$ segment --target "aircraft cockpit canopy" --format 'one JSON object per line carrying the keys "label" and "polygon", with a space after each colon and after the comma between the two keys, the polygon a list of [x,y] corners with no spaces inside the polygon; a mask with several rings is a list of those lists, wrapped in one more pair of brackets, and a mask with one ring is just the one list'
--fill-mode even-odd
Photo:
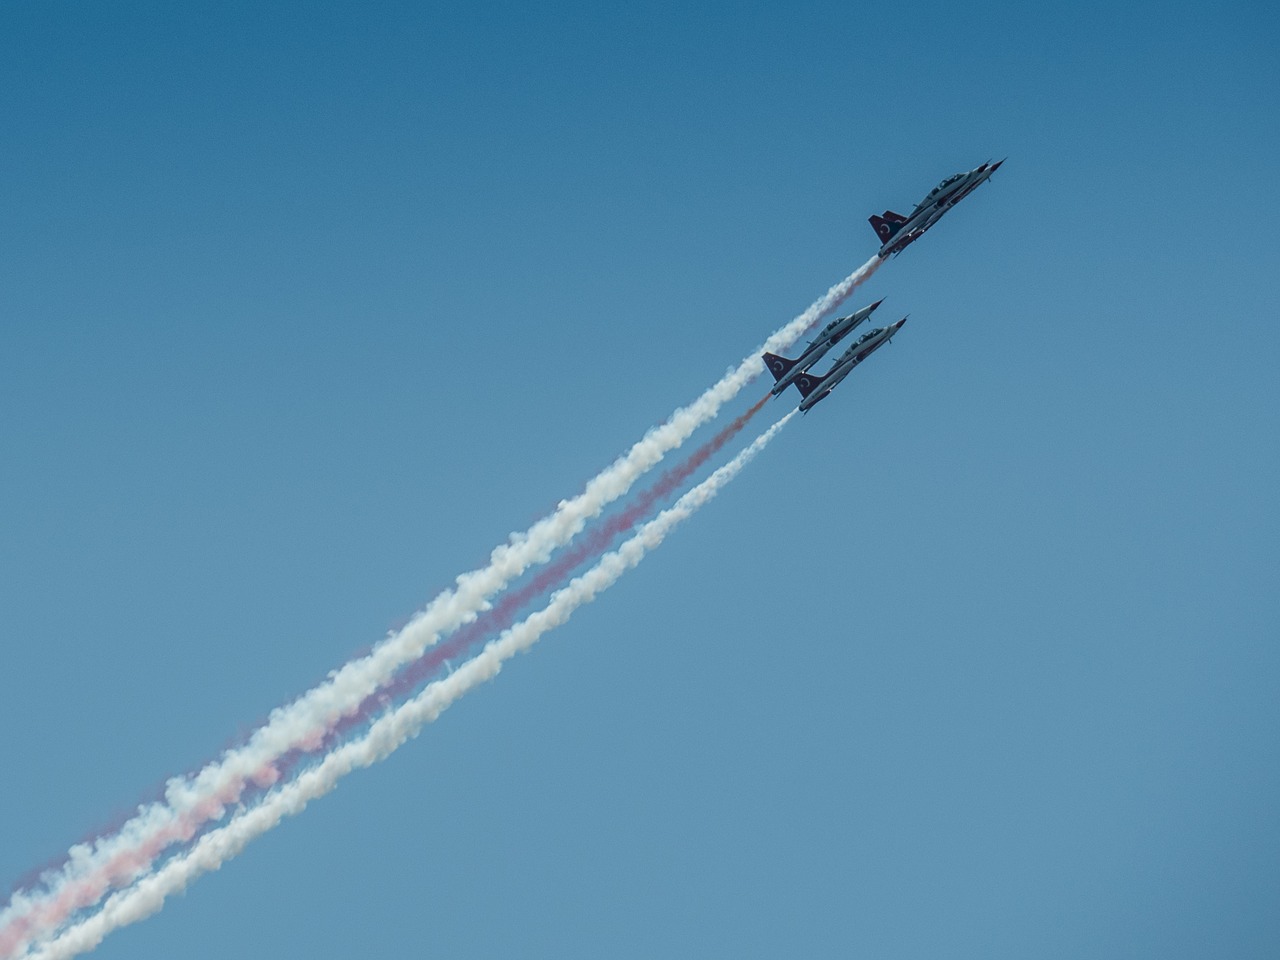
{"label": "aircraft cockpit canopy", "polygon": [[943,181],[931,192],[931,196],[935,195],[952,184],[960,180],[963,176],[963,174],[957,174]]}

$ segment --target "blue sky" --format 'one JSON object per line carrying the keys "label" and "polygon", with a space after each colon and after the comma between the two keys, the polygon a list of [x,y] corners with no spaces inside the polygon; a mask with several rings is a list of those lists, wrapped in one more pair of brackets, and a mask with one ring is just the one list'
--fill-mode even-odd
{"label": "blue sky", "polygon": [[0,246],[0,877],[11,881],[134,804],[395,626],[505,537],[543,514],[877,248],[867,215],[910,206],[945,175],[1008,155],[1002,171],[853,298],[912,319],[903,332],[639,569],[387,762],[356,777],[148,921],[109,938],[98,957],[331,956],[427,950],[453,956],[1274,957],[1280,944],[1280,650],[1280,402],[1276,288],[1280,87],[1278,15],[1264,3],[1134,5],[662,5],[144,4],[46,3],[0,13],[0,171],[8,187]]}

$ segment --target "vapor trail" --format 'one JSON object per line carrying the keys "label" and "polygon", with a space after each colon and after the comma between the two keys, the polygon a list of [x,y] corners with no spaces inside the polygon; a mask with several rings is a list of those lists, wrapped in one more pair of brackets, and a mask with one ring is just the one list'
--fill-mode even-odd
{"label": "vapor trail", "polygon": [[52,940],[27,954],[25,960],[64,960],[95,948],[110,932],[159,912],[168,896],[181,891],[200,875],[219,868],[253,840],[330,791],[349,773],[383,760],[467,692],[497,675],[505,661],[532,646],[547,631],[566,622],[577,608],[592,601],[661,543],[672,530],[709,501],[747,465],[796,413],[793,409],[727,463],[642,527],[617,549],[603,556],[595,565],[552,595],[546,607],[507,630],[446,678],[430,683],[418,696],[373,722],[366,734],[331,751],[318,764],[265,796],[257,805],[238,813],[224,826],[206,833],[189,849],[131,887],[110,896],[96,914],[76,924]]}
{"label": "vapor trail", "polygon": [[115,832],[72,848],[62,866],[41,876],[42,890],[18,891],[0,914],[0,958],[11,957],[21,946],[53,934],[74,912],[97,903],[109,890],[129,883],[150,869],[157,855],[171,845],[190,841],[206,822],[223,818],[229,804],[237,803],[248,785],[268,786],[276,781],[275,761],[291,751],[314,752],[324,745],[317,735],[360,706],[404,666],[418,659],[440,636],[472,621],[507,584],[572,540],[590,520],[627,492],[635,481],[713,417],[763,370],[760,352],[782,350],[831,312],[879,267],[881,260],[874,256],[776,332],[688,406],[677,409],[665,423],[653,429],[586,485],[580,495],[560,503],[554,512],[493,550],[487,566],[459,576],[453,589],[442,592],[398,633],[388,637],[367,655],[349,662],[292,703],[274,710],[244,744],[231,749],[193,775],[173,778],[166,785],[164,801],[148,804]]}
{"label": "vapor trail", "polygon": [[[497,603],[460,628],[442,644],[430,648],[362,702],[332,720],[328,727],[311,730],[304,739],[310,752],[323,752],[429,678],[447,660],[459,656],[480,640],[509,627],[523,607],[563,581],[583,562],[600,556],[618,535],[631,529],[660,500],[674,491],[744,428],[769,399],[767,395],[729,423],[677,465],[665,471],[658,481],[631,499],[626,507],[596,526],[570,549],[517,589],[504,594]],[[193,839],[197,828],[241,798],[244,783],[233,783],[230,793],[209,798],[190,814],[181,817],[136,848],[118,853],[102,870],[90,872],[65,885],[56,900],[38,907],[27,917],[12,926],[12,936],[16,939],[29,929],[23,921],[30,921],[32,927],[51,925],[52,918],[64,919],[83,905],[95,902],[108,892],[112,877],[126,870],[149,865],[171,842]],[[265,787],[290,774],[306,754],[296,748],[275,759],[255,775],[254,782]],[[11,957],[17,945],[9,944],[0,956]]]}

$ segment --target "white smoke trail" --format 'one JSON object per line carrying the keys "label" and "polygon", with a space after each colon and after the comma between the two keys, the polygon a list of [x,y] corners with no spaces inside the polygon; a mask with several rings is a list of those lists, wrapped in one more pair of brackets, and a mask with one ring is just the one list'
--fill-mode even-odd
{"label": "white smoke trail", "polygon": [[290,750],[317,751],[325,730],[356,708],[406,664],[415,660],[439,637],[474,619],[507,584],[572,540],[588,522],[629,490],[635,481],[713,417],[763,370],[760,352],[784,350],[874,273],[882,261],[874,256],[764,342],[691,404],[675,411],[665,423],[653,429],[589,483],[578,496],[561,502],[554,512],[494,550],[486,567],[458,576],[455,588],[440,594],[397,634],[390,636],[367,655],[333,671],[325,681],[286,706],[277,708],[244,745],[229,750],[194,775],[174,778],[167,782],[164,801],[145,805],[115,833],[71,848],[64,866],[41,877],[43,890],[17,892],[0,915],[0,958],[12,957],[24,946],[53,934],[72,914],[99,901],[111,889],[131,882],[149,870],[157,855],[172,844],[189,841],[207,821],[221,819],[249,785],[270,786],[280,775],[273,763]]}
{"label": "white smoke trail", "polygon": [[795,414],[794,409],[775,423],[738,454],[589,569],[552,595],[546,607],[508,629],[446,678],[431,683],[418,696],[372,723],[365,735],[334,749],[315,767],[265,796],[257,805],[236,814],[227,824],[204,835],[188,850],[130,888],[111,895],[99,911],[28,954],[26,960],[64,960],[95,948],[110,932],[159,912],[168,896],[181,891],[202,874],[217,869],[257,837],[278,825],[284,818],[301,812],[310,802],[332,791],[346,774],[384,759],[470,690],[497,675],[505,661],[532,646],[547,631],[565,623],[576,609],[590,602],[659,545],[674,528],[709,501],[744,468]]}

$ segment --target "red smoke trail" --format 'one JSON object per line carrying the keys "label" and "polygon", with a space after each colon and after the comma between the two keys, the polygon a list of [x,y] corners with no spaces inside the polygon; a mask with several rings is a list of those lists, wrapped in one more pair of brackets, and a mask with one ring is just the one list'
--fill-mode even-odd
{"label": "red smoke trail", "polygon": [[191,842],[228,805],[250,800],[255,787],[263,791],[288,774],[307,755],[326,750],[350,730],[367,722],[389,703],[406,694],[436,672],[442,664],[480,640],[510,626],[524,606],[559,583],[584,562],[605,552],[617,536],[632,529],[660,500],[670,495],[742,430],[769,400],[768,394],[692,453],[686,460],[665,472],[657,482],[634,498],[627,507],[603,521],[553,563],[548,565],[522,586],[504,595],[492,608],[420,657],[349,713],[338,718],[326,729],[318,729],[308,742],[285,753],[272,765],[264,766],[249,778],[230,781],[217,796],[208,797],[135,848],[120,852],[89,877],[67,889],[52,902],[36,907],[29,915],[14,919],[0,931],[0,957],[9,957],[30,931],[59,921],[96,902],[122,879],[148,867],[171,844]]}
{"label": "red smoke trail", "polygon": [[137,847],[117,854],[92,875],[64,892],[52,902],[35,908],[30,915],[13,919],[0,933],[0,957],[9,957],[30,931],[56,922],[95,902],[122,879],[148,867],[170,844],[191,842],[209,820],[219,816],[225,806],[250,799],[254,786],[264,790],[289,773],[307,755],[326,750],[351,729],[366,723],[389,703],[411,691],[438,670],[442,664],[480,640],[511,626],[522,607],[560,582],[585,561],[603,553],[618,535],[632,529],[657,502],[671,494],[743,429],[768,400],[768,394],[635,498],[626,508],[608,518],[521,587],[504,595],[492,608],[456,631],[448,640],[432,648],[358,706],[325,729],[317,730],[305,745],[296,747],[246,780],[233,780],[216,796],[208,797]]}
{"label": "red smoke trail", "polygon": [[137,870],[148,868],[161,851],[173,843],[191,841],[207,821],[219,815],[223,808],[238,801],[246,785],[244,780],[229,785],[217,795],[206,798],[172,824],[154,834],[138,847],[117,854],[92,876],[65,890],[51,902],[37,906],[30,914],[17,918],[0,930],[0,957],[9,958],[32,930],[60,923],[74,913],[96,902],[122,878],[133,876]]}

